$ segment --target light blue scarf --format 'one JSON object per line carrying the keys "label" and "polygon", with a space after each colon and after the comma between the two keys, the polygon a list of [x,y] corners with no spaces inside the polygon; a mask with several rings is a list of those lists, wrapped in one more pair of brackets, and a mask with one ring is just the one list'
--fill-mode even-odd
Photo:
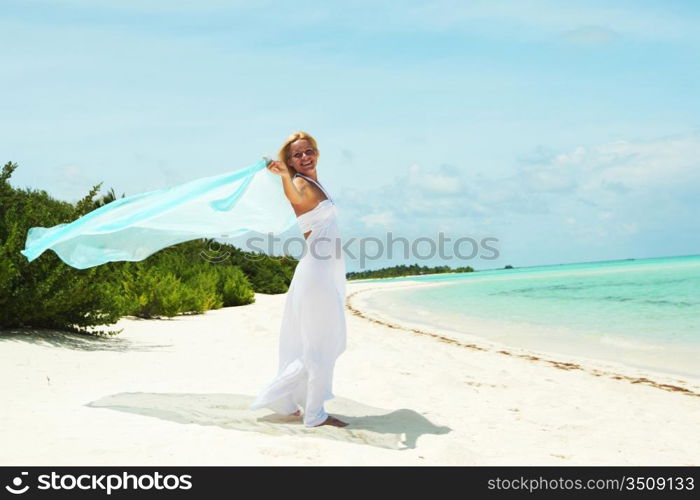
{"label": "light blue scarf", "polygon": [[48,249],[53,250],[66,264],[79,269],[83,269],[114,261],[139,261],[168,246],[199,238],[229,238],[252,232],[280,234],[295,224],[297,218],[284,194],[280,177],[266,170],[267,159],[263,159],[249,167],[229,173],[198,179],[182,184],[115,200],[67,224],[60,224],[50,228],[36,227],[29,229],[25,246],[21,252],[31,262]]}

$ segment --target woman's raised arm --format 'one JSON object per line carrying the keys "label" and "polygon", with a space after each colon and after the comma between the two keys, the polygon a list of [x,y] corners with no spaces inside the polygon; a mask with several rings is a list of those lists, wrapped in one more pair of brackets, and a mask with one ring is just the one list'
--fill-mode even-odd
{"label": "woman's raised arm", "polygon": [[277,175],[280,175],[282,179],[285,195],[293,206],[303,206],[312,202],[310,198],[313,195],[307,190],[299,190],[294,184],[288,167],[280,162],[278,161],[270,161],[267,166],[268,170]]}

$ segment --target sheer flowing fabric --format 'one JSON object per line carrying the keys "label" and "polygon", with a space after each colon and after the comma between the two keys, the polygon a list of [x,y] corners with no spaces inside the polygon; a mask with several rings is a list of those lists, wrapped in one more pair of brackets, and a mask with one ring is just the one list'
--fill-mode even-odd
{"label": "sheer flowing fabric", "polygon": [[25,246],[21,252],[31,262],[48,249],[52,250],[67,264],[80,270],[113,261],[139,261],[168,246],[199,238],[226,238],[238,236],[251,231],[276,234],[284,232],[295,224],[296,218],[284,194],[280,177],[266,170],[266,160],[262,159],[251,166],[229,173],[198,179],[175,186],[135,195],[113,201],[67,224],[60,224],[49,228],[35,227],[29,229]]}

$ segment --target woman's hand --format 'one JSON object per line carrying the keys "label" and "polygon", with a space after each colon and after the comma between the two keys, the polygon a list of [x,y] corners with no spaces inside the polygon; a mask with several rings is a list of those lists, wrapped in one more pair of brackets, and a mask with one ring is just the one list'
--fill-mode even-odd
{"label": "woman's hand", "polygon": [[288,167],[279,161],[272,161],[267,165],[267,169],[271,172],[277,175],[283,176],[284,175],[288,175],[289,173]]}
{"label": "woman's hand", "polygon": [[301,191],[296,187],[292,181],[291,171],[287,165],[282,162],[269,160],[266,167],[269,171],[277,175],[281,176],[284,191],[287,198],[294,207],[304,202],[305,198]]}

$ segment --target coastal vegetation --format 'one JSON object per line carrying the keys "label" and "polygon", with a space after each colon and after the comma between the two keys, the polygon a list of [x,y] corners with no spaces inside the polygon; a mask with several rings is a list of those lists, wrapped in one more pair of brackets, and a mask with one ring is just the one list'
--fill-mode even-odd
{"label": "coastal vegetation", "polygon": [[416,264],[410,265],[400,265],[383,268],[375,270],[371,270],[355,272],[350,272],[346,275],[348,280],[363,279],[386,278],[429,274],[450,273],[455,273],[474,272],[473,268],[469,266],[453,268],[446,266],[420,266]]}

